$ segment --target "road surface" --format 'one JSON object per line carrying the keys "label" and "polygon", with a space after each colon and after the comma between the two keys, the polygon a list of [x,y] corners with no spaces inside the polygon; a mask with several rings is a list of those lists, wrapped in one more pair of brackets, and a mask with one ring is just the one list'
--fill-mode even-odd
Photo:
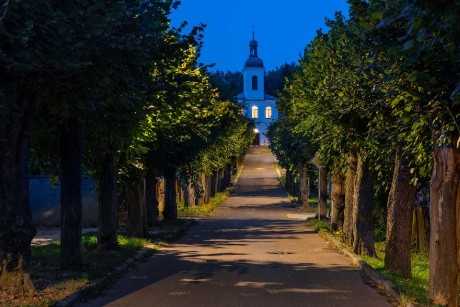
{"label": "road surface", "polygon": [[247,155],[244,169],[234,194],[209,218],[202,220],[181,239],[129,272],[99,298],[82,304],[82,306],[188,306],[341,306],[366,307],[391,306],[386,297],[364,283],[358,270],[341,254],[331,247],[305,223],[306,214],[295,209],[285,208],[289,201],[273,165],[273,156],[269,153],[258,150]]}

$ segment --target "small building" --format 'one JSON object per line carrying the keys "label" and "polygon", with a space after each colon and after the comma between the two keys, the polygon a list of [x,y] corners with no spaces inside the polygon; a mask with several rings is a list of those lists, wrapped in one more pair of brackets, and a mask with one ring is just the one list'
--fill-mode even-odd
{"label": "small building", "polygon": [[243,107],[243,111],[245,115],[254,120],[255,124],[255,134],[254,145],[268,145],[269,143],[265,134],[271,122],[278,118],[278,110],[277,112],[275,97],[265,94],[264,89],[265,68],[262,59],[258,57],[258,44],[254,37],[254,32],[253,37],[249,44],[249,57],[246,61],[243,69],[244,87],[244,91],[237,96],[238,104]]}

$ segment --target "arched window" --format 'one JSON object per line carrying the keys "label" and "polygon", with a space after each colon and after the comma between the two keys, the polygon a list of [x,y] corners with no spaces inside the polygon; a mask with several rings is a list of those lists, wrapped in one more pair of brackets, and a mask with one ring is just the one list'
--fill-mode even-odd
{"label": "arched window", "polygon": [[258,80],[257,76],[253,76],[252,79],[252,90],[258,90]]}
{"label": "arched window", "polygon": [[269,107],[266,107],[265,112],[265,118],[270,119],[272,118],[272,109],[269,105]]}
{"label": "arched window", "polygon": [[257,119],[258,117],[258,108],[257,106],[253,106],[252,109],[252,117],[253,119]]}

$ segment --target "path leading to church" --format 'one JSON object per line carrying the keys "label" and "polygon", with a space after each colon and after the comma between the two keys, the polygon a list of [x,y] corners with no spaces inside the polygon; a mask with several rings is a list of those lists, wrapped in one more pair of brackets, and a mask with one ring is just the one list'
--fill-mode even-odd
{"label": "path leading to church", "polygon": [[386,298],[364,283],[357,269],[350,265],[346,258],[328,245],[322,238],[306,226],[304,213],[285,207],[289,200],[279,181],[271,153],[254,151],[247,156],[243,173],[235,192],[212,217],[202,220],[183,237],[131,271],[99,299],[84,303],[84,306],[112,305],[117,306],[268,306],[390,306]]}

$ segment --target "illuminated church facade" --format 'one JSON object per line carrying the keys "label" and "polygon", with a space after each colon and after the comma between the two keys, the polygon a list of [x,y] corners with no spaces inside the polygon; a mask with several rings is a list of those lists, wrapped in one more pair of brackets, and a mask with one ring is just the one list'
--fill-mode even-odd
{"label": "illuminated church facade", "polygon": [[244,65],[243,72],[244,84],[243,88],[245,90],[237,96],[238,104],[243,107],[243,113],[255,122],[255,136],[254,145],[268,145],[269,142],[265,134],[270,123],[278,118],[278,112],[276,106],[275,97],[265,94],[264,89],[264,85],[265,69],[263,61],[258,56],[258,44],[254,37],[254,32],[253,37],[249,44],[250,54]]}

